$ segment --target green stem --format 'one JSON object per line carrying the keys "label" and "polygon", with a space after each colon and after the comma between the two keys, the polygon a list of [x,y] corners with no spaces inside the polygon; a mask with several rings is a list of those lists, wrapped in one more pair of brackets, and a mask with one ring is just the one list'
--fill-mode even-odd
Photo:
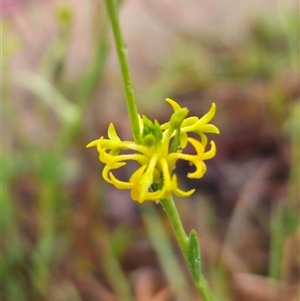
{"label": "green stem", "polygon": [[175,234],[177,240],[184,256],[187,261],[188,238],[183,227],[176,207],[172,197],[168,198],[170,199],[164,199],[160,201],[168,217]]}
{"label": "green stem", "polygon": [[[169,219],[182,252],[187,264],[190,270],[190,268],[188,257],[188,251],[189,239],[185,232],[183,227],[176,207],[174,201],[172,197],[168,198],[169,199],[164,199],[160,201]],[[206,280],[201,272],[201,276],[199,282],[192,277],[198,292],[201,297],[203,301],[214,301],[216,300],[211,292]],[[190,271],[192,275],[191,269]]]}
{"label": "green stem", "polygon": [[139,124],[139,119],[135,99],[133,86],[130,73],[129,65],[127,57],[127,48],[124,43],[120,26],[119,22],[118,13],[116,8],[116,4],[114,0],[104,0],[106,7],[110,20],[112,27],[117,53],[121,70],[126,99],[127,108],[130,120],[133,137],[136,143],[141,143],[141,138]]}
{"label": "green stem", "polygon": [[167,279],[171,287],[171,289],[178,298],[178,300],[191,300],[191,295],[188,289],[188,283],[181,266],[180,266],[174,253],[170,239],[166,231],[164,223],[160,217],[155,205],[150,203],[151,204],[143,204],[142,212],[142,216],[150,239],[157,255],[160,263]]}
{"label": "green stem", "polygon": [[198,282],[200,283],[196,283],[196,288],[200,295],[203,300],[204,301],[216,301],[216,300],[211,291],[208,285],[206,280],[202,274],[201,281]]}

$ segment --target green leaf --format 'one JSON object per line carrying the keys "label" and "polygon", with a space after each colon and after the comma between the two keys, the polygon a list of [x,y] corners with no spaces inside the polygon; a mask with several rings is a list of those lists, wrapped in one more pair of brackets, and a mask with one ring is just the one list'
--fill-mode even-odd
{"label": "green leaf", "polygon": [[201,257],[200,252],[199,241],[196,233],[193,229],[190,233],[189,237],[188,248],[188,261],[190,270],[193,277],[196,283],[200,283],[201,273]]}

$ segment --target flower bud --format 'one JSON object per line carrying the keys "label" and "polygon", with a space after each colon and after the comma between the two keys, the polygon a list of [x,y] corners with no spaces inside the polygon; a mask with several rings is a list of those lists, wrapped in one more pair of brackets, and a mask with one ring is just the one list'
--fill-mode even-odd
{"label": "flower bud", "polygon": [[145,116],[142,117],[143,125],[143,132],[142,134],[144,145],[149,146],[154,146],[162,141],[162,131],[160,125],[156,119],[154,122],[154,123]]}
{"label": "flower bud", "polygon": [[181,108],[181,109],[173,113],[170,119],[170,129],[173,131],[179,128],[184,120],[188,113],[188,109],[186,108]]}

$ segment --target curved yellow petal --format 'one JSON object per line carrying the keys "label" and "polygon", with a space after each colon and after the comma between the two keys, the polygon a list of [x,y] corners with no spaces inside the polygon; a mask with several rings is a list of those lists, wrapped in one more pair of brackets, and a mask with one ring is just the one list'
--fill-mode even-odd
{"label": "curved yellow petal", "polygon": [[142,198],[144,193],[148,192],[149,189],[153,182],[154,172],[157,162],[159,156],[156,152],[151,158],[147,167],[144,173],[139,180],[140,192],[141,198]]}
{"label": "curved yellow petal", "polygon": [[132,183],[119,180],[114,176],[112,172],[109,172],[109,176],[112,184],[118,189],[131,189],[133,185]]}
{"label": "curved yellow petal", "polygon": [[178,188],[177,187],[174,191],[174,194],[180,197],[188,197],[192,195],[195,191],[195,189],[192,189],[188,191],[184,191]]}
{"label": "curved yellow petal", "polygon": [[144,193],[142,197],[139,201],[140,202],[147,201],[145,200],[150,201],[157,201],[163,198],[164,194],[165,193],[161,190],[159,190],[152,192],[148,192]]}
{"label": "curved yellow petal", "polygon": [[199,119],[198,117],[194,116],[190,117],[189,117],[184,120],[182,124],[182,127],[190,126],[195,124]]}
{"label": "curved yellow petal", "polygon": [[159,163],[160,163],[163,175],[163,186],[162,190],[169,191],[172,183],[171,180],[170,172],[169,170],[168,163],[166,159],[167,158],[160,158]]}
{"label": "curved yellow petal", "polygon": [[108,164],[104,167],[102,171],[102,175],[105,180],[110,183],[112,183],[111,178],[110,180],[109,174],[110,170],[119,168],[125,165],[127,163],[122,162],[122,163]]}
{"label": "curved yellow petal", "polygon": [[103,148],[101,144],[102,140],[103,142],[104,137],[102,136],[101,136],[98,141],[97,146],[97,150],[100,154],[100,152]]}
{"label": "curved yellow petal", "polygon": [[220,134],[220,132],[218,128],[214,125],[210,124],[206,124],[204,125],[199,127],[199,130],[197,127],[196,133],[197,131],[202,132],[216,134]]}
{"label": "curved yellow petal", "polygon": [[188,191],[184,191],[178,188],[177,180],[177,176],[174,174],[172,178],[172,181],[174,184],[173,183],[174,187],[174,194],[175,194],[180,197],[187,197],[194,193],[195,189],[192,189]]}
{"label": "curved yellow petal", "polygon": [[153,182],[155,183],[159,183],[161,179],[161,171],[157,168],[155,168],[153,174]]}
{"label": "curved yellow petal", "polygon": [[98,139],[96,140],[95,140],[91,142],[86,145],[86,148],[88,148],[92,147],[97,146],[97,145],[99,141],[99,139]]}
{"label": "curved yellow petal", "polygon": [[142,133],[144,128],[144,125],[142,117],[138,114],[138,118],[139,122],[140,133]]}
{"label": "curved yellow petal", "polygon": [[175,101],[169,98],[166,98],[166,100],[172,107],[174,111],[174,112],[180,110],[181,108],[179,104]]}
{"label": "curved yellow petal", "polygon": [[192,163],[195,167],[196,169],[193,173],[189,173],[188,172],[187,177],[193,179],[198,179],[203,177],[207,169],[205,163],[202,161],[194,160],[196,161],[192,161]]}
{"label": "curved yellow petal", "polygon": [[199,141],[193,138],[189,137],[187,140],[194,148],[196,152],[196,156],[199,158],[202,158],[204,151],[204,149],[203,144]]}
{"label": "curved yellow petal", "polygon": [[[144,155],[140,154],[139,154],[133,153],[135,154],[128,154],[113,156],[111,156],[111,162],[115,162],[124,161],[132,160],[136,161],[142,165],[146,164],[149,160],[149,158]],[[110,155],[106,153],[106,155],[110,156]]]}
{"label": "curved yellow petal", "polygon": [[208,140],[206,135],[200,132],[201,133],[198,133],[200,137],[201,141],[201,142],[202,143],[204,150],[207,144],[207,142]]}
{"label": "curved yellow petal", "polygon": [[210,110],[205,115],[199,119],[199,122],[202,124],[207,124],[214,116],[216,112],[216,104],[214,103],[212,103]]}
{"label": "curved yellow petal", "polygon": [[112,164],[116,162],[115,158],[119,157],[117,156],[111,155],[107,153],[105,149],[100,149],[99,152],[99,160],[104,163],[107,164]]}
{"label": "curved yellow petal", "polygon": [[179,139],[180,141],[180,147],[183,149],[185,149],[187,145],[188,139],[187,141],[188,137],[187,134],[182,132],[181,131]]}
{"label": "curved yellow petal", "polygon": [[181,159],[186,160],[182,157],[187,154],[179,153],[171,153],[166,156],[166,157],[168,164],[169,170],[172,170],[175,166],[178,159]]}
{"label": "curved yellow petal", "polygon": [[214,157],[216,153],[216,146],[214,141],[210,141],[211,149],[203,154],[203,160],[205,160],[210,159]]}
{"label": "curved yellow petal", "polygon": [[109,139],[113,141],[120,142],[121,140],[117,134],[113,123],[110,123],[108,129],[108,135]]}
{"label": "curved yellow petal", "polygon": [[140,180],[145,171],[147,167],[147,165],[145,164],[137,169],[131,176],[129,180],[130,183],[132,183],[131,196],[132,199],[136,201],[138,201],[140,198]]}
{"label": "curved yellow petal", "polygon": [[102,137],[102,138],[99,142],[99,144],[101,148],[110,149],[128,149],[127,145],[123,142],[125,141],[118,141],[106,139]]}
{"label": "curved yellow petal", "polygon": [[[196,169],[200,167],[199,164],[203,159],[204,153],[204,148],[201,142],[195,139],[190,137],[191,138],[187,138],[187,140],[194,148],[196,152],[196,154],[176,153],[174,153],[168,154],[167,159],[169,167],[170,168],[175,165],[177,160],[181,159],[187,161],[196,166]],[[196,172],[192,173],[191,174],[192,177],[200,175],[198,169],[196,174]]]}
{"label": "curved yellow petal", "polygon": [[121,141],[118,147],[123,150],[134,150],[139,152],[145,154],[149,153],[149,148],[143,145],[136,144],[135,142],[129,141]]}
{"label": "curved yellow petal", "polygon": [[131,176],[129,181],[132,183],[139,184],[140,179],[141,177],[144,173],[147,167],[147,164],[140,166]]}
{"label": "curved yellow petal", "polygon": [[182,124],[181,132],[194,132],[198,134],[201,134],[202,132],[207,133],[219,134],[219,130],[216,126],[207,123],[214,117],[216,110],[216,106],[213,102],[209,111],[209,112],[199,119],[198,117],[192,117],[186,118]]}

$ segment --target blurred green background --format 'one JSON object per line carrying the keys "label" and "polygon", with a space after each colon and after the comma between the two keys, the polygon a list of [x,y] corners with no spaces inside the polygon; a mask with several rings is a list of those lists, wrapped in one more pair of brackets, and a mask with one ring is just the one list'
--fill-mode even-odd
{"label": "blurred green background", "polygon": [[[114,122],[120,136],[125,139],[131,139],[120,74],[109,27],[101,1],[68,1],[4,0],[2,4],[2,72],[1,89],[2,111],[1,179],[1,300],[6,301],[61,301],[198,300],[169,225],[159,204],[135,204],[126,192],[118,191],[104,182],[101,176],[102,166],[95,151],[84,147],[87,143],[105,134],[109,123]],[[163,100],[171,96],[194,115],[203,115],[213,101],[218,107],[215,123],[220,129],[221,135],[215,139],[219,152],[209,165],[206,177],[197,181],[187,181],[185,176],[190,167],[179,163],[178,169],[183,187],[196,187],[196,193],[189,199],[176,199],[177,205],[187,231],[195,227],[201,238],[203,268],[217,297],[221,300],[279,300],[286,301],[299,299],[299,223],[300,175],[299,32],[299,9],[296,2],[277,1],[228,3],[221,2],[124,0],[120,3],[120,14],[135,86],[139,112],[163,122],[169,118],[170,110]],[[119,176],[128,178],[132,171],[130,166]]]}

